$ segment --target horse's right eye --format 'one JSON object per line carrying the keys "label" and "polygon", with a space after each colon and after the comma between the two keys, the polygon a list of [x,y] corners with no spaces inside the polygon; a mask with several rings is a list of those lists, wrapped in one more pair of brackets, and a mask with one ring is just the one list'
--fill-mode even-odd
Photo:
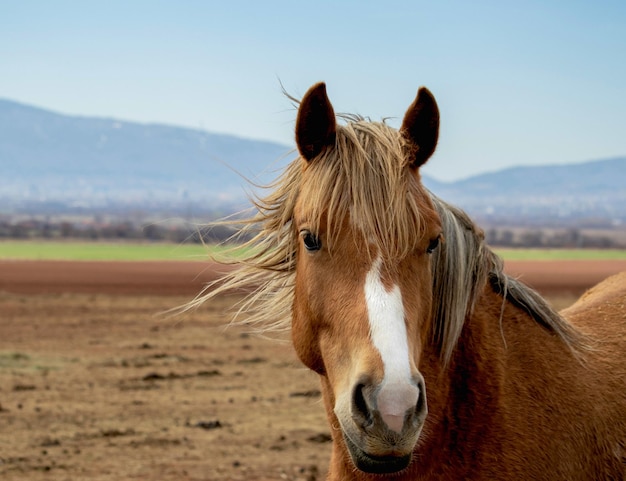
{"label": "horse's right eye", "polygon": [[303,241],[305,248],[309,251],[316,251],[320,249],[322,245],[319,237],[307,231],[303,231],[301,235],[302,235]]}

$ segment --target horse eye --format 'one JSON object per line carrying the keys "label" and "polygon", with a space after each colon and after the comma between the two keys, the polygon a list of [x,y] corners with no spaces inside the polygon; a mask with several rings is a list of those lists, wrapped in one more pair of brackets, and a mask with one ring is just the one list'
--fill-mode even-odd
{"label": "horse eye", "polygon": [[316,251],[321,249],[321,240],[315,235],[310,232],[306,231],[302,233],[303,242],[305,247],[308,251]]}
{"label": "horse eye", "polygon": [[439,246],[441,236],[437,236],[435,239],[431,240],[427,248],[426,252],[429,254],[433,253],[435,249]]}

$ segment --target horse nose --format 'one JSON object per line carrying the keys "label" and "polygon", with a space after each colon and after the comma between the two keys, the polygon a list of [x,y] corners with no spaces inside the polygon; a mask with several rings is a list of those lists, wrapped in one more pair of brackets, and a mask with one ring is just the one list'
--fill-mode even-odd
{"label": "horse nose", "polygon": [[375,385],[366,378],[355,385],[352,398],[352,412],[353,420],[366,431],[377,428],[385,427],[400,434],[405,428],[416,429],[421,426],[426,416],[427,408],[424,382],[422,376],[418,374],[408,381],[384,381],[379,385]]}

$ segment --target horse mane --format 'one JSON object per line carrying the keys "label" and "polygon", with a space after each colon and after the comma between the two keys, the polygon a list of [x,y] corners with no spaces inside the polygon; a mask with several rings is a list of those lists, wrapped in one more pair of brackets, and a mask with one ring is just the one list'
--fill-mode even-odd
{"label": "horse mane", "polygon": [[[431,198],[442,221],[444,241],[433,254],[432,261],[433,289],[433,335],[445,364],[450,360],[459,338],[466,318],[472,314],[477,300],[487,281],[496,293],[502,295],[503,301],[500,319],[501,323],[505,302],[510,302],[525,311],[537,322],[560,337],[565,344],[577,355],[579,350],[587,348],[586,341],[582,335],[557,312],[533,289],[505,273],[503,260],[485,243],[483,232],[469,217],[464,211],[445,202],[431,193]],[[503,340],[506,345],[506,339],[503,333]]]}
{"label": "horse mane", "polygon": [[[303,205],[306,218],[315,231],[324,220],[327,228],[328,246],[332,245],[344,220],[349,216],[350,223],[357,226],[384,257],[401,258],[411,253],[422,240],[416,233],[424,231],[420,227],[434,212],[423,204],[424,194],[418,180],[410,174],[406,159],[407,146],[399,132],[383,123],[369,122],[359,117],[343,115],[346,125],[337,125],[336,144],[309,164],[299,157],[290,163],[280,177],[268,187],[269,195],[253,199],[255,212],[241,220],[224,220],[218,224],[239,225],[238,238],[248,239],[232,258],[220,262],[235,265],[234,269],[206,287],[196,298],[183,307],[183,311],[196,307],[218,295],[235,291],[247,292],[242,301],[236,305],[232,322],[245,324],[261,331],[289,329],[295,282],[295,262],[298,234],[294,225],[294,210],[298,202]],[[428,193],[442,223],[444,242],[432,255],[433,301],[433,335],[445,363],[450,360],[465,322],[487,282],[503,297],[503,305],[508,300],[526,311],[539,323],[555,333],[572,349],[579,345],[580,335],[533,290],[503,273],[503,261],[486,245],[482,232],[463,211]]]}

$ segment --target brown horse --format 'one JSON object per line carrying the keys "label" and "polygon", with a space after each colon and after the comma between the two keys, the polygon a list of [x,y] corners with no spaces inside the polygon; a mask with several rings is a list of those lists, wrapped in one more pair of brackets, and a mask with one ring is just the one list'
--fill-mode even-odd
{"label": "brown horse", "polygon": [[501,261],[484,242],[481,230],[461,211],[441,201],[421,186],[419,169],[434,152],[438,138],[439,112],[432,94],[423,87],[406,113],[400,130],[354,116],[342,116],[339,125],[323,84],[316,84],[299,103],[295,137],[300,157],[290,164],[270,195],[257,201],[257,213],[243,223],[242,233],[255,232],[250,253],[230,275],[198,297],[195,305],[225,290],[244,287],[253,290],[239,310],[246,320],[273,327],[291,325],[293,344],[302,362],[319,375],[333,442],[329,480],[379,479],[382,474],[399,480],[440,479],[624,480],[626,476],[626,275],[616,276],[599,285],[559,316],[536,292],[504,274]]}

